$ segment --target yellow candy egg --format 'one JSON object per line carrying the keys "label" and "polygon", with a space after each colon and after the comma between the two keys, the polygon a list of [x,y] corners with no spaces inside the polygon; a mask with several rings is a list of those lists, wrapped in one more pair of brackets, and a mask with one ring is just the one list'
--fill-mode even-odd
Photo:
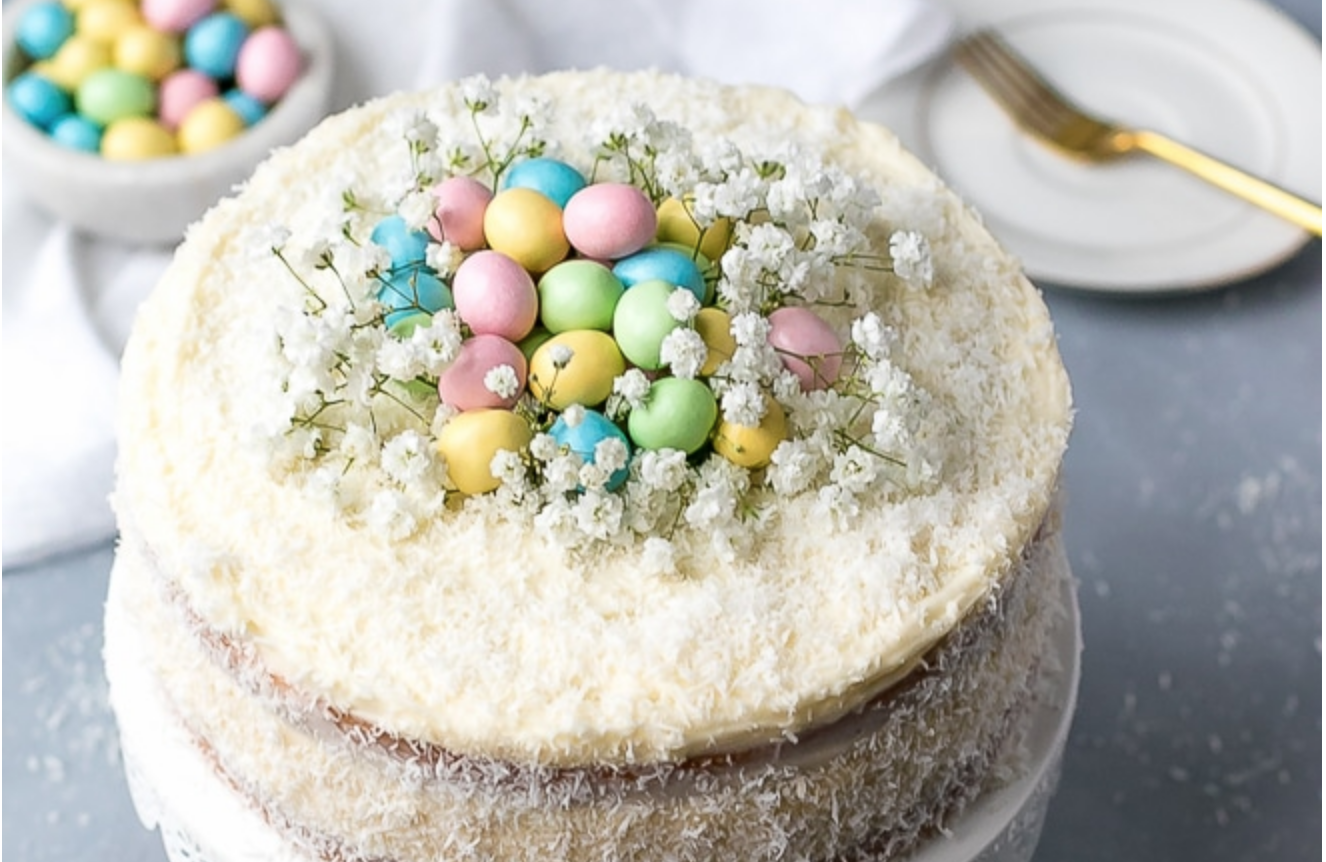
{"label": "yellow candy egg", "polygon": [[548,197],[530,188],[514,187],[498,192],[488,204],[483,217],[484,234],[490,248],[515,260],[530,273],[543,273],[566,257],[569,251],[569,244],[563,229],[561,208]]}
{"label": "yellow candy egg", "polygon": [[241,19],[251,30],[278,23],[279,17],[276,7],[268,0],[224,0],[222,8]]}
{"label": "yellow candy egg", "polygon": [[50,60],[47,73],[51,80],[67,91],[74,92],[88,76],[94,72],[112,65],[112,52],[109,44],[75,33],[65,41]]}
{"label": "yellow candy egg", "polygon": [[500,409],[478,409],[460,413],[443,426],[434,444],[436,450],[446,461],[449,485],[464,494],[475,495],[496,489],[501,482],[492,475],[491,464],[493,457],[501,450],[518,452],[528,446],[533,437],[533,431],[526,421],[511,411]]}
{"label": "yellow candy egg", "polygon": [[101,140],[101,155],[108,160],[120,160],[125,161],[150,159],[175,155],[177,151],[175,136],[157,121],[143,117],[128,117],[111,123],[106,129]]}
{"label": "yellow candy egg", "polygon": [[129,0],[89,0],[78,9],[76,16],[76,33],[105,44],[111,45],[127,30],[143,22],[135,4]]}
{"label": "yellow candy egg", "polygon": [[772,453],[787,436],[786,415],[778,402],[766,393],[765,398],[766,411],[758,427],[743,426],[723,420],[719,422],[713,440],[713,449],[736,465],[752,469],[763,467],[769,463]]}
{"label": "yellow candy egg", "polygon": [[730,360],[736,351],[737,345],[731,333],[731,317],[725,312],[715,307],[707,307],[700,310],[696,316],[694,323],[695,330],[701,337],[708,349],[707,357],[700,371],[701,376],[712,376],[721,364]]}
{"label": "yellow candy egg", "polygon": [[577,404],[592,407],[604,402],[612,392],[614,378],[625,372],[625,361],[616,343],[609,334],[595,330],[572,330],[555,335],[537,348],[531,357],[528,378],[529,389],[536,398],[558,410]]}
{"label": "yellow candy egg", "polygon": [[179,149],[186,154],[197,154],[213,149],[226,143],[244,131],[245,125],[243,118],[223,99],[213,98],[199,103],[185,116],[178,129]]}
{"label": "yellow candy egg", "polygon": [[135,73],[157,82],[180,66],[181,60],[181,49],[177,38],[145,25],[135,25],[124,30],[114,43],[113,56],[115,65],[123,70]]}
{"label": "yellow candy egg", "polygon": [[703,235],[682,201],[675,198],[668,198],[658,207],[658,224],[656,237],[659,242],[673,242],[694,250],[698,241],[700,252],[712,261],[718,261],[727,249],[731,239],[732,223],[728,218],[720,218],[704,230]]}

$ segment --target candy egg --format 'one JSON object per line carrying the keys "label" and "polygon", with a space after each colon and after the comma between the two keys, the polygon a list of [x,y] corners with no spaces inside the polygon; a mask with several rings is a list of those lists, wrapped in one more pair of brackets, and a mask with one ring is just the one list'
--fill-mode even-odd
{"label": "candy egg", "polygon": [[[481,334],[472,336],[463,342],[458,357],[439,375],[437,386],[439,396],[443,402],[459,410],[466,410],[494,407],[509,408],[515,405],[524,389],[527,373],[527,361],[516,345],[500,336]],[[491,391],[486,384],[487,375],[501,366],[511,367],[516,382],[509,392]]]}
{"label": "candy egg", "polygon": [[425,268],[412,267],[394,271],[380,279],[381,283],[376,298],[388,308],[384,323],[389,327],[410,314],[422,311],[431,314],[443,309],[454,308],[453,299],[448,286]]}
{"label": "candy egg", "polygon": [[524,338],[534,326],[539,314],[539,299],[532,279],[520,265],[506,255],[492,251],[479,251],[466,258],[457,269],[451,282],[456,311],[473,332],[501,336],[513,342]]}
{"label": "candy egg", "polygon": [[504,188],[529,188],[542,193],[563,209],[571,197],[586,186],[586,180],[580,172],[573,167],[559,160],[539,157],[518,162],[509,169],[504,182]]}
{"label": "candy egg", "polygon": [[74,17],[62,4],[53,0],[48,0],[30,6],[23,12],[16,25],[15,40],[19,48],[31,59],[37,60],[51,58],[74,31]]}
{"label": "candy egg", "polygon": [[248,32],[247,26],[237,17],[229,13],[219,12],[206,16],[187,30],[184,42],[184,54],[189,65],[217,79],[225,79],[233,76],[239,54]]}
{"label": "candy egg", "polygon": [[180,124],[177,131],[180,150],[186,154],[195,154],[209,151],[226,143],[244,131],[246,127],[244,120],[228,103],[221,99],[213,98],[201,102],[192,109]]}
{"label": "candy egg", "polygon": [[69,97],[52,81],[34,72],[25,72],[13,79],[8,88],[8,94],[11,107],[28,122],[44,130],[49,128],[61,117],[69,113],[72,107]]}
{"label": "candy egg", "polygon": [[567,239],[578,252],[591,258],[618,259],[637,252],[653,239],[657,225],[657,214],[648,197],[635,186],[622,183],[597,183],[586,187],[571,197],[565,206],[564,223]]}
{"label": "candy egg", "polygon": [[434,444],[435,450],[445,459],[449,484],[462,493],[473,495],[495,490],[501,481],[492,475],[491,462],[499,451],[520,452],[528,446],[533,437],[533,432],[526,421],[511,411],[500,409],[479,409],[461,413],[450,420],[442,427]]}
{"label": "candy egg", "polygon": [[625,292],[617,304],[612,323],[613,334],[622,352],[630,362],[643,369],[655,370],[663,366],[660,356],[661,344],[667,335],[682,324],[672,316],[667,307],[668,299],[677,288],[668,282],[657,280],[650,280],[636,284]]}
{"label": "candy egg", "polygon": [[223,0],[222,4],[225,9],[240,18],[252,29],[277,23],[280,17],[276,8],[270,0]]}
{"label": "candy egg", "polygon": [[790,306],[775,310],[768,317],[770,327],[768,342],[778,351],[784,366],[798,377],[803,391],[824,389],[833,385],[839,377],[842,361],[842,342],[830,325],[812,311],[804,307]]}
{"label": "candy egg", "polygon": [[563,229],[562,210],[546,196],[531,189],[510,187],[496,194],[485,209],[483,220],[484,234],[489,247],[506,254],[532,273],[543,273],[567,256],[569,245]]}
{"label": "candy egg", "polygon": [[151,80],[159,81],[180,65],[181,55],[178,43],[175,39],[163,32],[144,25],[134,25],[124,30],[116,40],[113,49],[113,61],[118,68],[141,75]]}
{"label": "candy egg", "polygon": [[428,224],[428,232],[437,242],[448,241],[463,251],[471,251],[485,247],[484,228],[484,213],[493,196],[492,191],[482,183],[470,177],[459,176],[449,178],[436,185],[432,191],[437,201],[434,217]]}
{"label": "candy egg", "polygon": [[746,468],[757,469],[768,465],[773,452],[787,436],[787,426],[785,412],[776,400],[766,394],[764,399],[766,411],[757,427],[741,425],[724,420],[719,422],[714,435],[713,444],[715,451],[733,463]]}
{"label": "candy egg", "polygon": [[712,376],[723,362],[730,361],[736,350],[737,344],[730,331],[731,319],[727,313],[715,307],[706,307],[699,311],[694,321],[694,327],[708,348],[707,357],[700,371],[701,376]]}
{"label": "candy egg", "polygon": [[216,0],[141,0],[141,10],[144,18],[153,28],[170,33],[182,33],[194,24],[213,11],[216,5]]}
{"label": "candy egg", "polygon": [[131,161],[158,158],[175,155],[177,151],[176,138],[161,124],[146,117],[128,117],[112,122],[102,134],[100,149],[102,157],[109,160]]}
{"label": "candy egg", "polygon": [[297,79],[301,71],[302,61],[299,46],[284,28],[268,26],[255,31],[244,41],[237,58],[235,70],[236,82],[242,91],[265,103],[270,104],[280,99]]}
{"label": "candy egg", "polygon": [[552,337],[553,334],[543,327],[535,325],[531,332],[518,342],[518,346],[527,360],[531,359],[535,351]]}
{"label": "candy egg", "polygon": [[102,131],[100,127],[80,115],[71,113],[63,116],[52,125],[50,134],[53,141],[68,148],[89,153],[96,153],[100,150]]}
{"label": "candy egg", "polygon": [[231,89],[224,94],[222,98],[242,119],[246,126],[250,127],[261,121],[267,112],[267,106],[260,101],[238,89]]}
{"label": "candy egg", "polygon": [[376,224],[370,235],[372,242],[386,249],[391,259],[393,269],[423,265],[425,261],[429,237],[424,231],[412,230],[401,216],[392,215],[384,218]]}
{"label": "candy egg", "polygon": [[600,404],[611,394],[614,380],[625,371],[625,362],[617,345],[608,334],[594,330],[579,330],[556,334],[537,348],[530,360],[529,389],[536,398],[557,410],[562,410],[574,403],[590,407]]}
{"label": "candy egg", "polygon": [[112,50],[109,44],[75,33],[60,48],[47,64],[47,75],[57,84],[69,92],[75,92],[83,81],[95,71],[110,66],[112,59]]}
{"label": "candy egg", "polygon": [[78,8],[76,19],[76,28],[78,33],[92,39],[109,45],[114,43],[124,31],[142,22],[136,5],[128,0],[89,0]]}
{"label": "candy egg", "polygon": [[195,106],[208,99],[215,98],[218,94],[218,87],[214,79],[203,73],[193,69],[181,69],[167,76],[161,83],[158,92],[159,96],[158,115],[163,125],[170,129],[175,129]]}
{"label": "candy egg", "polygon": [[718,414],[717,403],[710,388],[697,380],[668,377],[653,382],[643,404],[632,410],[628,419],[628,431],[631,439],[637,446],[647,449],[676,449],[692,454],[705,444]]}
{"label": "candy egg", "polygon": [[639,282],[649,280],[662,280],[690,290],[701,303],[705,302],[707,289],[698,264],[688,256],[674,249],[657,247],[651,247],[618,261],[612,270],[628,288]]}
{"label": "candy egg", "polygon": [[154,86],[143,76],[111,68],[95,71],[79,87],[76,96],[78,110],[92,121],[105,125],[126,117],[150,115],[155,107],[156,95]]}
{"label": "candy egg", "polygon": [[[622,430],[598,411],[586,410],[578,424],[573,427],[560,416],[549,429],[548,433],[558,444],[579,455],[584,462],[590,464],[596,463],[596,450],[599,443],[608,439],[618,439],[630,451],[629,439]],[[607,490],[617,490],[629,477],[629,468],[624,465],[612,473],[605,486]]]}
{"label": "candy egg", "polygon": [[697,249],[710,260],[718,260],[731,244],[732,221],[724,216],[702,230],[690,214],[685,204],[676,198],[668,198],[658,207],[658,226],[655,237],[660,243],[672,242],[691,250]]}
{"label": "candy egg", "polygon": [[541,277],[538,283],[539,311],[541,323],[553,333],[582,329],[608,330],[612,328],[614,310],[625,288],[609,269],[596,262],[584,260],[569,260],[556,265]]}

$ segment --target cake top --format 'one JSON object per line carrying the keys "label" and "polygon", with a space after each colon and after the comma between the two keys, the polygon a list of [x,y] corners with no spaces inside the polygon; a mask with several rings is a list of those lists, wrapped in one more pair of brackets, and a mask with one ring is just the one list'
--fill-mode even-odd
{"label": "cake top", "polygon": [[884,130],[775,91],[602,71],[461,85],[373,102],[327,121],[298,146],[274,156],[236,198],[222,203],[194,229],[138,321],[126,359],[118,506],[203,618],[252,644],[282,679],[388,729],[469,753],[547,763],[636,762],[762,743],[839,714],[884,688],[990,592],[1047,513],[1068,431],[1068,388],[1040,298],[969,213]]}

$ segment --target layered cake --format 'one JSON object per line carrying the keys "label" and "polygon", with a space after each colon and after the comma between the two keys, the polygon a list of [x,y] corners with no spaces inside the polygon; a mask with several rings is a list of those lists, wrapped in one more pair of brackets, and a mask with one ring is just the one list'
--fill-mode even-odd
{"label": "layered cake", "polygon": [[973,799],[1016,776],[1027,718],[1036,705],[1068,577],[1055,502],[1071,414],[1068,382],[1040,296],[966,208],[884,129],[779,92],[645,73],[592,71],[456,85],[374,101],[327,120],[195,224],[137,320],[124,360],[116,507],[122,533],[107,604],[106,656],[131,782],[191,858],[323,860],[831,860],[900,858],[944,831]]}

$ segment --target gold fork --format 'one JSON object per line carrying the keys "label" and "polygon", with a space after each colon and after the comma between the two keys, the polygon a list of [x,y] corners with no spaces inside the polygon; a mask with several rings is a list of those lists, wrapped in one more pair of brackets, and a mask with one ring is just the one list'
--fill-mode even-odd
{"label": "gold fork", "polygon": [[1023,131],[1069,156],[1088,162],[1105,162],[1131,153],[1144,152],[1184,169],[1226,191],[1267,210],[1316,235],[1322,236],[1322,207],[1154,131],[1132,128],[1096,117],[1079,108],[1042,77],[995,32],[981,29],[960,41],[954,48],[954,57],[1005,110]]}

